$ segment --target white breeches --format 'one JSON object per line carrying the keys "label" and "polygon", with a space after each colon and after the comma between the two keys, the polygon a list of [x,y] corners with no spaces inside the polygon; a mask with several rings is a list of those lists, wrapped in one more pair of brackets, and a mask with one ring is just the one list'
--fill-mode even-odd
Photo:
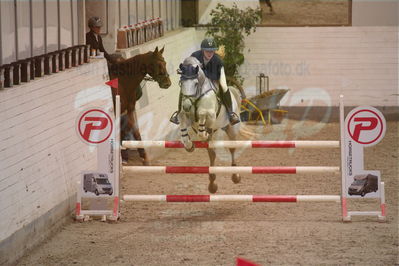
{"label": "white breeches", "polygon": [[221,74],[219,82],[220,86],[222,89],[224,93],[228,90],[228,88],[225,74],[224,67],[222,67],[221,70]]}

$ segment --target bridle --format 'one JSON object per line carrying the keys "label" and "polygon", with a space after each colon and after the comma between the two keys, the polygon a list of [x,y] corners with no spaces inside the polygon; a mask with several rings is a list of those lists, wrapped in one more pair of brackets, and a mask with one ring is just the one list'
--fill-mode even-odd
{"label": "bridle", "polygon": [[[207,78],[201,83],[198,77],[199,70],[199,66],[194,67],[193,65],[183,65],[181,64],[179,69],[177,71],[178,74],[181,75],[179,82],[179,86],[181,89],[183,80],[197,80],[198,82],[198,86],[195,93],[191,94],[192,95],[181,94],[184,101],[185,98],[186,99],[190,100],[191,104],[195,106],[201,98],[213,90],[216,94],[216,89],[214,88],[214,84]],[[201,93],[201,90],[207,80],[211,84],[210,88],[206,91]]]}
{"label": "bridle", "polygon": [[165,71],[165,74],[162,74],[156,75],[153,73],[149,73],[148,68],[147,70],[147,74],[144,78],[143,80],[147,82],[147,81],[152,82],[156,82],[160,84],[162,83],[162,80],[170,78],[169,77],[169,75],[167,71]]}

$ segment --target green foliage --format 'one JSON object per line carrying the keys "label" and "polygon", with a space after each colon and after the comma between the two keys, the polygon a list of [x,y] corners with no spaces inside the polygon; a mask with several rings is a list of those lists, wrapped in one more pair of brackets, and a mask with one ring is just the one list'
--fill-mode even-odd
{"label": "green foliage", "polygon": [[212,16],[211,27],[207,30],[206,34],[212,36],[219,46],[223,45],[225,49],[224,63],[226,75],[229,79],[237,80],[241,85],[244,79],[238,74],[238,69],[244,62],[244,56],[243,51],[245,47],[244,38],[244,34],[247,36],[256,31],[256,24],[261,18],[261,8],[253,9],[248,7],[244,10],[239,9],[235,3],[229,8],[219,3],[216,8],[211,11],[210,15]]}

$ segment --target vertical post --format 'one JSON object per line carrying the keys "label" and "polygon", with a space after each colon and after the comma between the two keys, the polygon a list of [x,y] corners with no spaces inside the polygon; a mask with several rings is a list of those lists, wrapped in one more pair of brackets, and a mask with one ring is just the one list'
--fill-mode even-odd
{"label": "vertical post", "polygon": [[29,0],[29,17],[30,25],[29,30],[30,48],[30,57],[33,57],[33,7],[32,0]]}
{"label": "vertical post", "polygon": [[[0,65],[3,65],[3,55],[2,40],[2,34],[0,34]],[[0,74],[0,89],[5,88],[1,86],[1,73]],[[0,18],[0,29],[2,29],[2,23]],[[0,4],[0,15],[1,13],[1,2]],[[0,70],[1,71],[1,68]]]}
{"label": "vertical post", "polygon": [[381,215],[379,217],[379,221],[381,222],[385,222],[386,220],[386,214],[385,197],[385,186],[384,182],[381,182],[380,185],[381,188],[380,201]]}
{"label": "vertical post", "polygon": [[81,214],[81,175],[78,177],[80,178],[78,182],[77,183],[77,198],[75,210],[75,219],[79,221],[83,221],[83,217],[84,218]]}
{"label": "vertical post", "polygon": [[118,0],[118,4],[117,2],[118,8],[118,14],[119,28],[123,27],[122,26],[121,15],[121,2],[122,1]]}
{"label": "vertical post", "polygon": [[14,15],[15,37],[15,52],[16,50],[15,57],[15,61],[17,61],[19,60],[19,56],[18,35],[18,15],[17,4],[17,0],[14,0]]}
{"label": "vertical post", "polygon": [[344,108],[344,104],[343,100],[344,96],[340,94],[339,105],[339,110],[340,132],[340,139],[341,161],[341,176],[342,180],[341,181],[341,201],[342,217],[343,221],[350,221],[350,217],[348,217],[347,205],[345,193],[346,185],[346,168],[345,155],[346,157],[345,148],[345,125]]}
{"label": "vertical post", "polygon": [[44,6],[44,24],[43,28],[44,32],[44,53],[47,53],[48,49],[48,45],[47,22],[47,0],[43,0]]}
{"label": "vertical post", "polygon": [[117,219],[119,216],[120,196],[119,198],[120,192],[120,139],[120,95],[116,95],[115,102],[115,119],[114,123],[115,143],[115,191],[117,194],[114,199],[114,205],[113,216]]}
{"label": "vertical post", "polygon": [[86,44],[85,35],[86,27],[85,29],[86,24],[86,20],[85,15],[86,17],[85,10],[85,1],[77,1],[77,11],[78,9],[77,18],[77,23],[78,39],[77,44]]}
{"label": "vertical post", "polygon": [[73,1],[74,0],[70,0],[71,17],[71,24],[72,28],[71,32],[72,46],[74,46],[78,44],[79,43],[75,43],[74,32],[75,31],[74,24],[75,20],[74,16]]}
{"label": "vertical post", "polygon": [[130,0],[127,1],[128,6],[127,10],[128,18],[128,25],[131,25],[132,24],[130,16]]}
{"label": "vertical post", "polygon": [[57,14],[58,18],[57,16],[58,22],[57,28],[58,36],[58,50],[61,50],[61,13],[60,0],[57,0]]}

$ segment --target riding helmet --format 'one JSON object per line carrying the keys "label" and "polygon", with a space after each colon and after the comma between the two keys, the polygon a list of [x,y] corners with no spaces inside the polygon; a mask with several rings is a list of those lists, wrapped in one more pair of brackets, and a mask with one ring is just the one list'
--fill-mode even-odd
{"label": "riding helmet", "polygon": [[102,27],[103,25],[101,19],[98,17],[91,17],[88,21],[88,26],[89,28],[96,27]]}
{"label": "riding helmet", "polygon": [[205,38],[201,43],[201,49],[203,50],[210,51],[214,51],[218,50],[218,47],[214,39],[212,38]]}

